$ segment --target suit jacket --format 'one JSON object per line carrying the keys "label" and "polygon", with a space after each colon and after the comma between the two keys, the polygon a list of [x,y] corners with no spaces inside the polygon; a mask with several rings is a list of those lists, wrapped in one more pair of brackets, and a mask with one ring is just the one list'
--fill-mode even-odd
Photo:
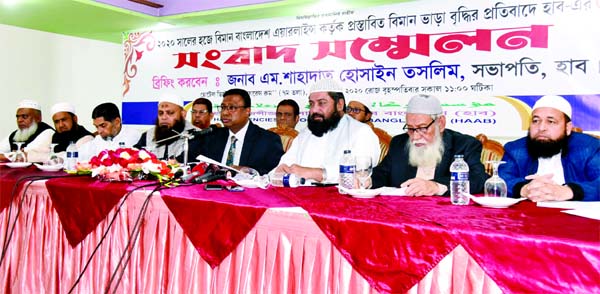
{"label": "suit jacket", "polygon": [[[567,150],[563,152],[561,159],[564,174],[565,184],[569,186],[573,192],[574,196],[572,200],[595,201],[600,200],[600,140],[589,135],[573,132],[569,137]],[[530,181],[524,179],[525,176],[536,173],[538,168],[538,160],[530,156],[527,149],[526,137],[510,142],[505,145],[505,153],[502,160],[507,163],[499,166],[499,176],[506,181],[508,189],[508,195],[512,197],[520,197],[520,189]]]}
{"label": "suit jacket", "polygon": [[[261,174],[265,174],[277,166],[281,157],[284,153],[281,141],[278,135],[274,133],[261,128],[254,124],[250,120],[244,140],[241,153],[241,157],[239,162],[240,166],[247,166],[256,170]],[[224,152],[226,152],[225,147],[229,138],[229,128],[215,128],[212,132],[202,136],[198,136],[190,141],[189,157],[188,161],[195,161],[197,156],[201,154],[214,160],[220,162],[223,156]]]}
{"label": "suit jacket", "polygon": [[[443,135],[444,153],[440,162],[436,167],[433,181],[445,185],[449,187],[450,179],[450,166],[454,159],[454,155],[460,154],[464,155],[464,159],[469,166],[470,193],[483,193],[484,184],[488,177],[480,160],[482,148],[481,143],[473,137],[449,129],[445,129]],[[415,178],[417,172],[417,168],[410,165],[406,145],[409,140],[409,136],[405,133],[400,135],[394,136],[390,144],[389,152],[379,165],[374,168],[372,179],[373,188],[384,186],[399,187],[400,184],[410,179]],[[449,195],[449,188],[445,195]]]}

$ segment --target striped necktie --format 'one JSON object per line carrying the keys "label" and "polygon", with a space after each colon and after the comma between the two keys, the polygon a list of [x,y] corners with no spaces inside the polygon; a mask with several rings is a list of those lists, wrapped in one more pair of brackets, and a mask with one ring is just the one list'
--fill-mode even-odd
{"label": "striped necktie", "polygon": [[237,139],[235,136],[231,136],[231,142],[229,150],[227,155],[226,164],[228,166],[232,166],[234,161],[235,151]]}

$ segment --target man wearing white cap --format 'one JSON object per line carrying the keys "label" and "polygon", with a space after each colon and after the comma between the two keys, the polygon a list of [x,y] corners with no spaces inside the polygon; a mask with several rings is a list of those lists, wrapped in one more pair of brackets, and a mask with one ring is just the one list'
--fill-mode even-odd
{"label": "man wearing white cap", "polygon": [[351,150],[352,156],[369,156],[374,164],[379,160],[380,151],[378,138],[368,125],[361,123],[345,114],[346,107],[343,87],[330,79],[324,79],[317,82],[311,87],[308,99],[310,108],[307,128],[302,130],[292,143],[289,149],[281,159],[279,165],[274,171],[278,172],[291,173],[309,180],[325,182],[337,182],[339,175],[339,167],[344,150]]}
{"label": "man wearing white cap", "polygon": [[[22,100],[17,107],[16,117],[18,129],[13,132],[0,143],[0,152],[7,153],[17,149],[15,142],[24,142],[21,147],[27,155],[27,160],[31,162],[42,162],[46,160],[49,153],[49,148],[54,130],[47,124],[42,121],[41,107],[38,103],[32,100]],[[6,161],[9,159],[0,153],[0,161]]]}
{"label": "man wearing white cap", "polygon": [[403,128],[407,133],[394,136],[390,144],[389,152],[380,164],[374,168],[372,179],[373,187],[389,186],[406,188],[406,195],[416,196],[439,195],[449,195],[450,173],[450,167],[456,155],[462,155],[469,166],[470,193],[481,193],[487,178],[484,167],[480,161],[482,146],[478,140],[471,136],[445,128],[446,119],[439,100],[435,96],[421,94],[413,97],[409,100],[406,112],[406,123]]}
{"label": "man wearing white cap", "polygon": [[52,137],[52,143],[57,144],[54,148],[54,152],[58,153],[66,151],[66,149],[71,142],[75,143],[79,149],[84,144],[92,140],[94,135],[82,126],[78,124],[78,118],[75,112],[75,108],[72,104],[65,102],[55,104],[51,109],[52,119],[56,131]]}
{"label": "man wearing white cap", "polygon": [[184,148],[185,138],[179,135],[195,128],[189,121],[185,120],[186,112],[183,107],[182,101],[178,96],[171,94],[166,94],[159,98],[158,109],[158,116],[155,122],[155,126],[149,129],[141,135],[140,139],[134,147],[141,149],[144,148],[153,153],[162,159],[168,159],[176,157],[183,154]]}
{"label": "man wearing white cap", "polygon": [[370,110],[366,105],[359,101],[354,100],[349,102],[347,109],[347,114],[360,122],[364,123],[370,126],[373,131],[377,136],[379,140],[380,147],[382,151],[380,155],[380,162],[388,151],[392,136],[388,134],[385,130],[375,127],[371,119],[373,114]]}
{"label": "man wearing white cap", "polygon": [[93,123],[96,128],[97,134],[93,140],[86,143],[79,149],[79,160],[84,161],[88,160],[93,156],[104,150],[113,150],[122,147],[131,147],[140,139],[140,131],[135,128],[129,126],[123,125],[118,107],[114,103],[108,102],[97,105],[93,110],[92,115]]}
{"label": "man wearing white cap", "polygon": [[503,160],[507,163],[499,166],[499,174],[507,183],[509,197],[526,197],[535,202],[540,201],[550,201],[571,200],[596,201],[600,200],[600,140],[586,134],[572,132],[573,125],[571,121],[572,113],[571,105],[562,96],[543,96],[534,105],[528,135],[523,138],[507,143]]}

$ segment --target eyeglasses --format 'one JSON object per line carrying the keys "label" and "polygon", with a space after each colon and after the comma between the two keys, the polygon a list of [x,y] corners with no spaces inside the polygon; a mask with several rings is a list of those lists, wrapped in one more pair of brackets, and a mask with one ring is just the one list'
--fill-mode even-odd
{"label": "eyeglasses", "polygon": [[346,110],[347,113],[351,113],[358,114],[361,112],[366,112],[366,110],[357,108],[347,107]]}
{"label": "eyeglasses", "polygon": [[225,111],[226,110],[230,112],[234,112],[242,108],[246,108],[246,106],[242,106],[228,105],[219,105],[221,106],[217,106],[217,109],[221,111]]}
{"label": "eyeglasses", "polygon": [[203,115],[208,113],[208,110],[204,109],[205,110],[191,110],[191,113],[194,114],[198,114]]}
{"label": "eyeglasses", "polygon": [[416,132],[420,134],[425,134],[429,128],[436,120],[437,119],[433,119],[428,125],[423,127],[411,128],[406,125],[404,125],[403,130],[407,131],[410,134],[414,134],[412,133]]}

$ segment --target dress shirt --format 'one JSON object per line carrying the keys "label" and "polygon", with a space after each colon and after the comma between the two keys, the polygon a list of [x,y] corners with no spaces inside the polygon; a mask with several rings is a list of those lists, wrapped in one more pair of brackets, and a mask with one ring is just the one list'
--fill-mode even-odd
{"label": "dress shirt", "polygon": [[[234,157],[233,164],[235,165],[239,165],[245,136],[249,125],[248,121],[237,133],[233,133],[230,129],[229,131],[229,138],[224,150],[226,151],[229,150],[231,143],[231,137],[233,136],[237,139],[235,147]],[[228,152],[223,152],[223,156],[221,160],[221,164],[226,164]]]}
{"label": "dress shirt", "polygon": [[79,150],[79,161],[86,161],[90,159],[102,151],[107,149],[110,150],[114,150],[120,147],[121,143],[125,147],[129,148],[134,146],[138,142],[141,135],[141,132],[137,129],[133,127],[122,125],[120,132],[114,137],[110,140],[105,140],[99,134],[92,140],[82,146]]}

